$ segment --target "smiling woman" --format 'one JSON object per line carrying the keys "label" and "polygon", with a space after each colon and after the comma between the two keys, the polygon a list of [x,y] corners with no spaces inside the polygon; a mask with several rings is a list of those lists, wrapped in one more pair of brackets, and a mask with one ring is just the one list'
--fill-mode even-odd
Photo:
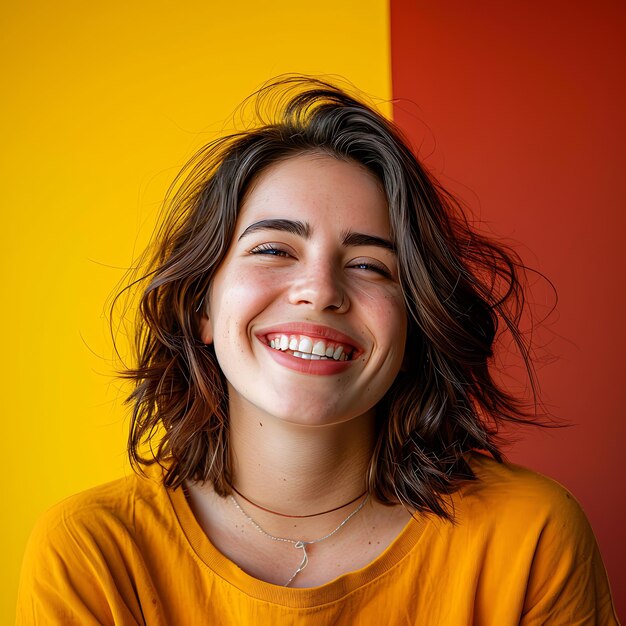
{"label": "smiling woman", "polygon": [[326,82],[290,77],[261,90],[259,111],[270,97],[276,117],[249,130],[217,140],[196,156],[172,199],[144,273],[134,284],[142,287],[136,338],[138,364],[125,375],[135,382],[129,451],[138,475],[78,495],[48,512],[33,534],[24,566],[19,605],[20,623],[141,624],[617,624],[600,555],[583,512],[567,491],[545,477],[503,462],[495,437],[502,423],[529,421],[522,401],[494,382],[492,358],[498,327],[511,334],[534,379],[527,346],[520,329],[523,266],[511,251],[471,230],[458,206],[421,166],[392,124],[370,107]]}
{"label": "smiling woman", "polygon": [[[296,423],[319,425],[349,420],[373,420],[374,409],[396,378],[402,362],[406,335],[406,313],[391,236],[386,198],[375,177],[360,164],[317,153],[307,153],[281,161],[265,170],[248,190],[235,226],[233,241],[212,282],[205,314],[200,321],[200,336],[205,344],[212,344],[227,384],[231,422],[257,423],[250,413],[272,416]],[[309,374],[304,385],[302,374]]]}

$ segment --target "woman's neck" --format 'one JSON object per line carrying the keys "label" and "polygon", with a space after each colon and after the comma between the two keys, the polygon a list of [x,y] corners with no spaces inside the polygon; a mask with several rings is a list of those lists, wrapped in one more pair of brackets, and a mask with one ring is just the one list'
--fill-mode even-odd
{"label": "woman's neck", "polygon": [[363,567],[381,554],[398,535],[410,519],[410,514],[402,507],[389,507],[372,498],[357,498],[357,502],[347,504],[365,491],[366,475],[374,444],[374,414],[358,416],[337,424],[312,426],[288,422],[258,412],[247,406],[244,411],[230,405],[230,445],[233,473],[233,486],[247,498],[266,509],[288,515],[309,516],[342,506],[325,514],[296,519],[274,514],[252,506],[236,494],[231,498],[220,498],[209,483],[188,483],[189,501],[195,516],[211,542],[220,552],[249,574],[264,581],[282,585],[293,576],[303,555],[295,553],[296,542],[313,542],[307,555],[313,559],[311,566],[297,574],[292,586],[312,587],[326,583],[340,575]]}
{"label": "woman's neck", "polygon": [[335,425],[313,426],[286,422],[270,416],[257,416],[249,406],[245,411],[232,411],[230,419],[230,445],[233,473],[233,486],[248,499],[270,510],[292,515],[310,515],[345,504],[365,491],[366,474],[374,443],[374,414],[358,417]]}

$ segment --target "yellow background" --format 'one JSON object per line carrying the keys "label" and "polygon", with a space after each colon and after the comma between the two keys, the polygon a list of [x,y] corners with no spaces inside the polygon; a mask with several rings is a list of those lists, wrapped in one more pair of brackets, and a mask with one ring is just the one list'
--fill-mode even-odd
{"label": "yellow background", "polygon": [[2,357],[4,457],[3,471],[0,624],[12,624],[21,555],[36,516],[61,498],[129,471],[125,456],[127,417],[119,384],[112,380],[112,350],[103,305],[149,236],[164,192],[183,162],[220,129],[240,101],[268,78],[286,72],[342,75],[366,92],[388,99],[391,95],[387,0],[319,0],[315,4],[280,1],[262,4],[249,0],[232,3],[190,1],[178,6],[166,2],[96,3],[36,0],[2,7],[0,55],[3,71],[1,174],[2,228]]}

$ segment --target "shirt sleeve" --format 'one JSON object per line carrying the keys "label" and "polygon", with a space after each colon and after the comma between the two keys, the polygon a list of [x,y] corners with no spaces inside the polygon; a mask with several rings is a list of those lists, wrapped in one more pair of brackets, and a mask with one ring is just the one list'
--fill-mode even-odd
{"label": "shirt sleeve", "polygon": [[525,626],[535,626],[547,624],[575,626],[610,626],[619,624],[613,605],[607,576],[593,532],[583,511],[572,495],[560,487],[553,501],[552,510],[546,521],[538,540],[532,564],[521,623]]}

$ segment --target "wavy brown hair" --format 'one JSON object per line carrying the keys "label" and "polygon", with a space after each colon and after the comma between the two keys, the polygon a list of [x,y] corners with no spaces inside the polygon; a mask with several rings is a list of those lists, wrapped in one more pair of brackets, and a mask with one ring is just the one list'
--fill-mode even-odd
{"label": "wavy brown hair", "polygon": [[230,493],[229,426],[226,385],[212,346],[205,346],[200,339],[199,323],[205,295],[232,239],[239,208],[251,182],[273,163],[304,153],[321,153],[362,164],[377,177],[385,191],[409,324],[405,365],[377,409],[377,440],[368,472],[368,490],[384,503],[400,503],[450,518],[445,497],[473,475],[465,456],[469,450],[482,449],[501,461],[497,429],[505,422],[531,421],[523,403],[496,383],[490,367],[498,329],[510,333],[526,365],[533,391],[535,381],[527,344],[519,327],[524,298],[521,279],[525,269],[514,252],[471,229],[460,206],[419,162],[396,127],[372,107],[326,81],[302,77],[286,77],[262,88],[255,97],[257,122],[252,128],[217,139],[198,152],[179,176],[166,204],[166,215],[156,236],[142,276],[132,284],[141,288],[135,339],[137,365],[123,374],[135,383],[129,400],[133,408],[128,450],[134,467],[157,462],[165,466],[164,484],[176,488],[187,479],[211,482],[219,495]]}

